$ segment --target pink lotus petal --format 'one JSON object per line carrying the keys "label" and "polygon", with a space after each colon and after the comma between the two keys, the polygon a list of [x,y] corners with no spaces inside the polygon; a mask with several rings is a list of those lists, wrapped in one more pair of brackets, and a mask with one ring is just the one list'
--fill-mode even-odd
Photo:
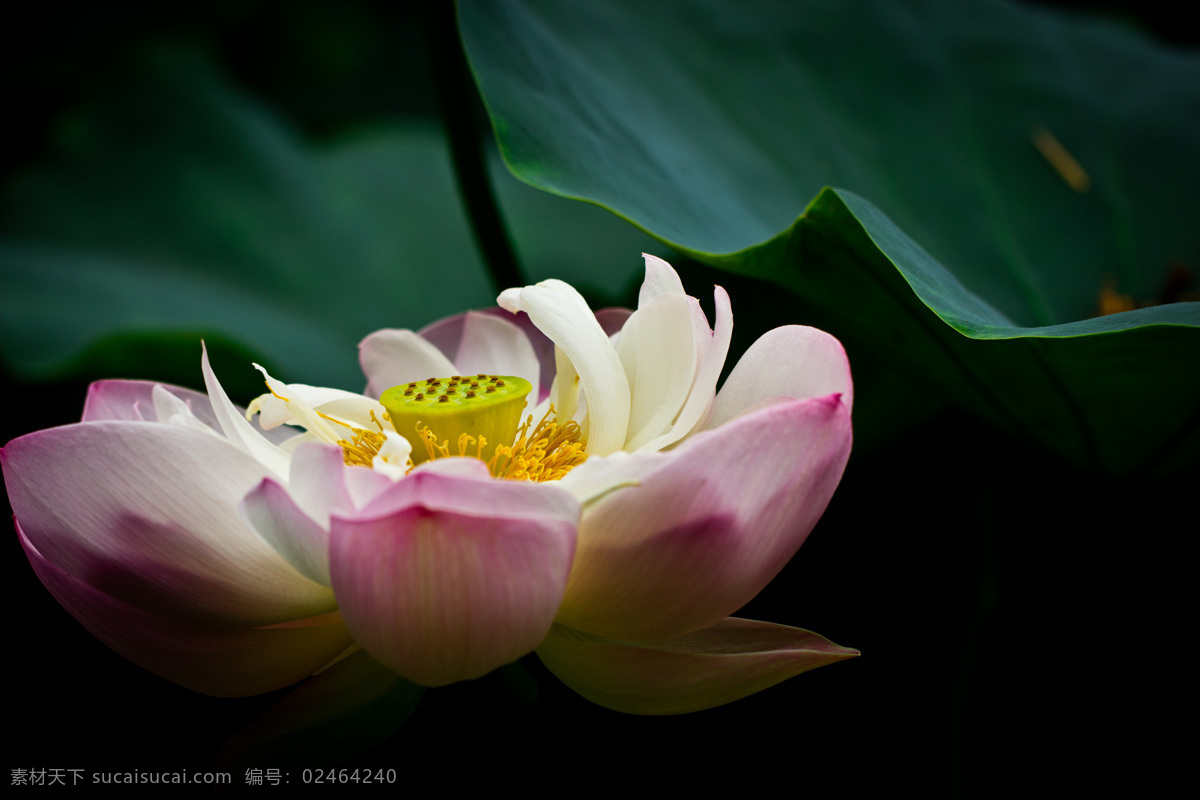
{"label": "pink lotus petal", "polygon": [[672,452],[658,455],[662,466],[646,475],[644,457],[627,461],[640,477],[640,485],[613,492],[587,508],[580,526],[576,556],[558,622],[580,630],[624,641],[653,641],[671,638],[711,625],[751,600],[795,553],[822,514],[842,474],[851,446],[850,415],[835,396],[811,400],[784,402],[693,437]]}
{"label": "pink lotus petal", "polygon": [[421,464],[403,480],[391,483],[388,489],[361,508],[360,517],[382,517],[416,504],[436,510],[445,510],[478,515],[482,517],[493,515],[517,517],[524,515],[578,519],[579,509],[577,502],[569,493],[552,483],[536,484],[520,481],[503,481],[492,478],[485,465],[480,459],[453,457],[436,459]]}
{"label": "pink lotus petal", "polygon": [[834,644],[818,634],[805,630],[745,619],[727,618],[709,627],[671,640],[642,645],[613,642],[556,625],[537,651],[544,664],[570,688],[595,703],[621,712],[651,715],[681,714],[706,709],[741,699],[808,670],[860,655],[857,651]]}
{"label": "pink lotus petal", "polygon": [[577,506],[568,494],[555,488],[514,482],[482,481],[432,473],[414,473],[398,484],[384,516],[333,517],[330,556],[333,584],[344,616],[355,639],[378,660],[416,683],[433,686],[478,677],[533,650],[549,629],[562,596],[574,549]]}
{"label": "pink lotus petal", "polygon": [[189,389],[146,381],[118,380],[107,380],[93,383],[89,387],[82,418],[84,422],[105,420],[158,421],[152,394],[155,387],[160,386],[186,403],[194,415],[217,432],[220,428],[206,394]]}
{"label": "pink lotus petal", "polygon": [[132,606],[78,579],[46,560],[17,524],[18,536],[38,577],[60,604],[105,644],[143,668],[196,691],[219,696],[246,696],[282,688],[305,678],[332,660],[352,642],[346,628],[335,613],[314,619],[297,620],[286,626],[263,628],[207,625],[172,619]]}
{"label": "pink lotus petal", "polygon": [[13,440],[0,453],[6,486],[16,516],[31,542],[46,559],[81,581],[120,600],[161,615],[207,624],[264,625],[323,613],[335,608],[332,592],[302,576],[261,539],[237,511],[238,502],[268,474],[257,460],[215,436],[167,425],[114,421],[80,424],[41,431]]}
{"label": "pink lotus petal", "polygon": [[269,477],[265,479],[243,499],[240,505],[243,514],[260,536],[300,574],[319,584],[330,586],[328,558],[329,531],[299,508],[289,491]]}
{"label": "pink lotus petal", "polygon": [[794,325],[774,329],[766,333],[749,348],[731,373],[717,396],[707,424],[707,428],[715,428],[762,401],[775,396],[785,396],[800,399],[838,394],[848,410],[853,407],[853,386],[848,359],[840,342],[829,334],[814,328]]}
{"label": "pink lotus petal", "polygon": [[359,357],[364,374],[369,378],[365,394],[376,400],[387,389],[402,383],[455,374],[454,364],[433,345],[417,334],[408,330],[386,329],[370,334],[359,345]]}
{"label": "pink lotus petal", "polygon": [[[595,316],[606,336],[611,337],[620,332],[626,322],[633,313],[632,309],[622,308],[604,308],[596,311]],[[552,368],[554,364],[552,356],[549,363]],[[527,315],[519,314],[518,317],[523,317],[527,319]],[[551,342],[551,355],[553,346]],[[544,336],[539,330],[539,335]]]}

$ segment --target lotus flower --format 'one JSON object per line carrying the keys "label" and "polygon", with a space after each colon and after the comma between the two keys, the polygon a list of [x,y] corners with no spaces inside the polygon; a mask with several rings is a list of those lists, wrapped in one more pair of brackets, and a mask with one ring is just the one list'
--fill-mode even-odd
{"label": "lotus flower", "polygon": [[593,313],[573,288],[555,280],[501,293],[499,311],[461,315],[420,332],[383,330],[363,340],[360,356],[369,382],[366,395],[266,379],[269,391],[243,412],[231,403],[203,355],[206,394],[145,382],[107,381],[92,385],[80,423],[33,433],[10,442],[0,453],[19,537],[38,576],[68,611],[113,649],[161,676],[212,695],[243,695],[278,689],[313,674],[357,648],[408,680],[431,687],[476,677],[533,651],[568,685],[598,704],[636,713],[676,713],[710,707],[750,694],[808,669],[858,654],[807,631],[727,616],[752,599],[795,553],[825,509],[849,457],[852,386],[845,354],[835,338],[811,328],[791,326],[770,331],[751,347],[716,393],[733,326],[729,298],[715,289],[715,330],[667,263],[648,255],[637,311]]}

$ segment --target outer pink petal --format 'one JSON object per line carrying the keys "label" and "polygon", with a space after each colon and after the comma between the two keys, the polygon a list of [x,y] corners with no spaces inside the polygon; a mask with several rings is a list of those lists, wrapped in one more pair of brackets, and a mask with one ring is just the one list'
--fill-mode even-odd
{"label": "outer pink petal", "polygon": [[145,669],[194,690],[218,696],[246,696],[282,688],[308,676],[333,659],[351,643],[350,635],[336,613],[270,628],[209,626],[168,618],[128,604],[83,582],[46,560],[17,525],[18,534],[36,574],[60,604],[105,644]]}
{"label": "outer pink petal", "polygon": [[859,655],[858,651],[837,645],[811,631],[730,617],[699,631],[668,641],[644,645],[624,644],[594,637],[557,625],[538,649],[538,655],[551,671],[579,694],[600,705],[622,712],[651,715],[679,714],[711,708],[743,698],[806,671]]}
{"label": "outer pink petal", "polygon": [[[587,508],[581,523],[576,558],[557,622],[580,630],[624,641],[654,641],[672,638],[711,625],[751,600],[796,552],[823,512],[838,483],[851,449],[850,413],[835,396],[812,400],[787,401],[735,420],[718,430],[699,434],[672,452],[658,455],[663,466],[639,477],[639,486],[617,490]],[[644,473],[645,458],[629,458],[630,468]]]}
{"label": "outer pink petal", "polygon": [[717,396],[707,424],[708,429],[718,427],[747,409],[769,398],[783,396],[800,399],[839,394],[847,409],[853,408],[853,386],[849,364],[841,344],[835,337],[818,329],[804,326],[785,326],[767,332],[746,351],[727,379]]}
{"label": "outer pink petal", "polygon": [[360,344],[360,364],[369,381],[365,395],[376,399],[386,390],[401,383],[435,377],[444,377],[455,373],[455,367],[434,345],[410,330],[386,329],[370,334]]}
{"label": "outer pink petal", "polygon": [[84,422],[105,420],[158,421],[153,400],[153,387],[160,385],[185,402],[194,415],[219,433],[220,428],[207,397],[204,393],[181,387],[145,381],[117,380],[107,380],[93,383],[89,387],[82,418]]}
{"label": "outer pink petal", "polygon": [[192,620],[197,624],[265,625],[326,612],[334,608],[332,592],[295,572],[244,520],[236,507],[243,496],[267,475],[261,463],[216,436],[163,424],[114,421],[79,424],[41,431],[13,440],[0,452],[7,489],[16,516],[31,542],[46,559],[77,579],[113,597],[165,617]]}
{"label": "outer pink petal", "polygon": [[[379,661],[416,683],[435,686],[480,676],[533,650],[548,632],[561,599],[574,550],[577,507],[567,493],[552,487],[472,479],[426,472],[413,474],[396,485],[404,489],[388,499],[386,513],[356,518],[333,517],[330,557],[331,573],[341,610],[355,639]],[[493,502],[481,513],[481,495],[493,494]],[[457,499],[458,510],[445,507]]]}
{"label": "outer pink petal", "polygon": [[[82,417],[83,422],[113,420],[158,422],[153,395],[155,387],[160,387],[183,401],[198,419],[218,433],[221,429],[208,398],[204,393],[177,386],[146,381],[122,380],[97,381],[90,385]],[[281,427],[264,433],[255,421],[252,425],[266,438],[275,444],[279,444],[296,435],[296,429]]]}

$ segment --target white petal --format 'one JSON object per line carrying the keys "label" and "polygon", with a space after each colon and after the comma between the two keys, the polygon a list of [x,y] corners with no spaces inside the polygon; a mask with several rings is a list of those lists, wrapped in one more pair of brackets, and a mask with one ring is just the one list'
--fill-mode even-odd
{"label": "white petal", "polygon": [[605,333],[582,297],[577,291],[562,281],[548,280],[535,285],[503,292],[498,299],[499,305],[512,312],[525,311],[536,326],[555,343],[560,396],[569,396],[569,386],[564,386],[564,359],[569,360],[579,377],[580,387],[587,397],[588,413],[588,452],[602,455],[620,449],[625,440],[630,410],[630,393],[624,370]]}
{"label": "white petal", "polygon": [[537,356],[528,338],[516,324],[495,315],[469,311],[465,321],[461,343],[455,360],[456,373],[465,375],[482,373],[523,377],[536,387],[540,385],[540,367]]}
{"label": "white petal", "polygon": [[437,347],[410,330],[385,329],[371,334],[360,343],[360,363],[369,382],[365,393],[375,399],[389,388],[404,383],[434,377],[443,377],[455,374],[456,368]]}
{"label": "white petal", "polygon": [[696,327],[698,362],[695,379],[685,405],[669,430],[661,436],[642,445],[640,449],[644,451],[657,451],[677,442],[702,423],[713,404],[717,384],[727,356],[731,338],[733,323],[730,300],[724,289],[718,286],[714,290],[714,299],[716,314],[716,329],[708,330],[707,322],[697,304],[693,309],[693,317]]}
{"label": "white petal", "polygon": [[639,308],[654,298],[665,295],[687,296],[678,275],[668,262],[652,254],[643,253],[645,268],[645,277],[639,293]]}
{"label": "white petal", "polygon": [[688,296],[681,294],[663,294],[642,303],[622,328],[618,339],[617,352],[624,367],[632,399],[627,435],[623,450],[635,450],[666,432],[680,411],[691,389],[696,370],[697,347],[694,338],[692,315]]}
{"label": "white petal", "polygon": [[281,480],[285,480],[289,470],[289,455],[263,437],[243,416],[226,395],[210,365],[206,350],[202,345],[202,370],[210,402],[217,420],[227,440],[256,459]]}

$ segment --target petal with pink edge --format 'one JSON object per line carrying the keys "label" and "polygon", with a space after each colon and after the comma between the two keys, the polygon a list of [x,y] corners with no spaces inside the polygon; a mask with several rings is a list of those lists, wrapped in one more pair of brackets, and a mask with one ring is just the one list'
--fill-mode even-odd
{"label": "petal with pink edge", "polygon": [[823,512],[841,477],[852,444],[849,411],[834,396],[812,400],[787,401],[738,419],[717,430],[698,434],[670,453],[658,454],[662,466],[645,475],[646,457],[628,459],[640,485],[617,490],[588,506],[580,524],[576,556],[558,622],[574,628],[625,642],[666,640],[711,625],[747,603],[771,580],[798,549]]}
{"label": "petal with pink edge", "polygon": [[120,380],[106,380],[92,383],[89,387],[82,417],[83,422],[105,420],[158,421],[153,396],[155,387],[160,386],[184,402],[194,415],[215,430],[221,430],[205,394],[189,389],[146,381]]}
{"label": "petal with pink edge", "polygon": [[620,712],[650,715],[682,714],[714,707],[746,697],[809,670],[859,655],[859,651],[839,646],[814,632],[752,620],[728,618],[709,627],[668,641],[639,645],[614,642],[557,625],[536,652],[547,667],[570,688],[595,703]]}
{"label": "petal with pink edge", "polygon": [[853,386],[849,363],[842,345],[835,337],[818,329],[792,325],[771,330],[758,339],[742,356],[717,395],[706,427],[715,428],[762,401],[775,396],[785,396],[800,399],[840,394],[842,403],[850,410],[853,406]]}
{"label": "petal with pink edge", "polygon": [[59,603],[100,640],[127,659],[156,674],[194,690],[217,696],[249,696],[289,686],[320,669],[352,643],[349,634],[336,613],[265,628],[207,626],[171,619],[128,604],[73,577],[45,559],[17,525],[18,536],[37,575]]}
{"label": "petal with pink edge", "polygon": [[577,507],[566,493],[552,487],[493,481],[489,483],[508,494],[483,514],[443,507],[457,495],[465,508],[478,502],[479,480],[416,472],[396,485],[412,492],[405,503],[390,503],[386,514],[345,518],[335,515],[332,523],[330,561],[333,584],[343,614],[355,639],[378,660],[418,684],[436,686],[478,677],[533,650],[548,632],[561,599],[574,550]]}
{"label": "petal with pink edge", "polygon": [[254,531],[238,511],[238,502],[268,474],[257,460],[217,437],[173,426],[121,421],[76,424],[37,432],[12,441],[0,452],[6,484],[14,512],[29,539],[46,559],[80,580],[120,600],[167,617],[189,619],[199,625],[240,623],[248,628],[320,614],[336,608],[331,590],[300,575]]}

